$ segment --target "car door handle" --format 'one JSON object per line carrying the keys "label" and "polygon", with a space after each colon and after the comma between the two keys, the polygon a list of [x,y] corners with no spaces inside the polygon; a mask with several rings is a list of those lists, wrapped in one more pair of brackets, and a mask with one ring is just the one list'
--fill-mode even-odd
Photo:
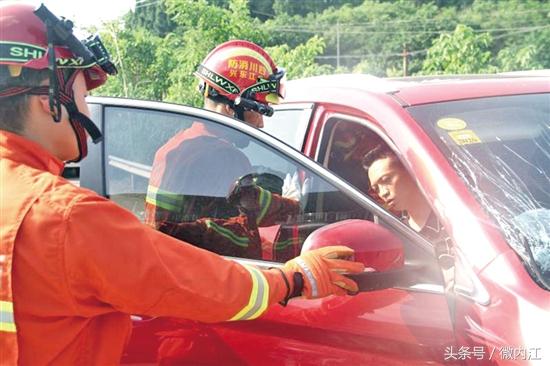
{"label": "car door handle", "polygon": [[400,287],[407,287],[416,283],[417,279],[415,275],[416,269],[406,268],[401,268],[380,272],[365,272],[360,274],[346,275],[356,282],[360,292],[364,292],[375,291],[389,288]]}

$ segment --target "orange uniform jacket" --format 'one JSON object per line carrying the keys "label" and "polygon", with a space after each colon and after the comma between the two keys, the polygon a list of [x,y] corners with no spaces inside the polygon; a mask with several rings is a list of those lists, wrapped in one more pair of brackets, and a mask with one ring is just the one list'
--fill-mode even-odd
{"label": "orange uniform jacket", "polygon": [[[283,300],[287,289],[280,273],[276,270],[263,271],[228,260],[170,237],[140,223],[133,214],[91,191],[73,185],[60,176],[63,164],[37,144],[11,133],[0,131],[1,164],[0,176],[2,227],[0,232],[1,250],[2,289],[0,293],[2,304],[10,304],[13,296],[13,308],[20,364],[29,365],[57,364],[78,365],[109,365],[118,363],[131,330],[130,314],[179,317],[207,322],[248,319],[259,316],[268,305]],[[9,332],[3,326],[0,330],[0,348],[2,352],[2,364],[14,364],[7,351],[17,351],[14,344],[9,343],[15,327]]]}

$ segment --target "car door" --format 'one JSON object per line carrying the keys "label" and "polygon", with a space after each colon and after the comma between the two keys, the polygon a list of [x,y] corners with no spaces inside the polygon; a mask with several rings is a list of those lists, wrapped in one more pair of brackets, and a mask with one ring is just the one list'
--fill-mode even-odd
{"label": "car door", "polygon": [[[275,247],[289,248],[283,258],[296,256],[308,235],[315,230],[329,224],[350,219],[375,220],[402,240],[405,256],[405,268],[394,287],[360,293],[356,296],[334,297],[314,300],[292,299],[286,307],[275,305],[257,320],[207,324],[181,319],[144,317],[137,314],[133,316],[134,329],[122,360],[122,364],[293,365],[411,365],[445,363],[445,347],[454,344],[451,318],[444,293],[441,272],[431,246],[398,220],[384,211],[363,193],[295,150],[266,134],[233,119],[199,109],[168,104],[105,98],[89,98],[94,119],[100,123],[105,137],[102,143],[91,148],[90,158],[81,164],[80,185],[93,189],[131,211],[140,219],[144,218],[147,187],[155,154],[171,137],[197,123],[223,130],[225,139],[250,160],[250,173],[270,173],[282,179],[297,174],[303,184],[308,178],[307,204],[298,215],[259,231]],[[264,268],[280,266],[282,261],[276,262],[269,255],[258,258],[232,258]],[[213,170],[210,177],[215,181],[218,173]]]}

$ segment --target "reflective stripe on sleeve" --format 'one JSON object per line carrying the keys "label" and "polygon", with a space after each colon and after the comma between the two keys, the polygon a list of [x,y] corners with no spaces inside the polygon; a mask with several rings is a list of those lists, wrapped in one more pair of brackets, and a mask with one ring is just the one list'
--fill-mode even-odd
{"label": "reflective stripe on sleeve", "polygon": [[149,184],[146,197],[146,202],[155,206],[160,207],[164,209],[169,211],[178,212],[182,209],[184,201],[183,195],[174,193],[173,192],[165,191],[151,185]]}
{"label": "reflective stripe on sleeve", "polygon": [[279,241],[275,243],[275,248],[276,250],[280,250],[285,249],[285,248],[294,244],[294,238],[290,238],[288,239]]}
{"label": "reflective stripe on sleeve", "polygon": [[245,247],[245,248],[249,246],[249,237],[242,237],[237,235],[230,230],[221,226],[210,220],[205,220],[205,223],[208,229],[210,229],[229,240],[234,244],[241,247]]}
{"label": "reflective stripe on sleeve", "polygon": [[251,266],[243,265],[249,272],[252,278],[252,287],[249,301],[247,305],[233,317],[230,319],[231,321],[240,320],[249,320],[254,319],[261,315],[266,310],[268,305],[269,287],[267,280],[259,269]]}
{"label": "reflective stripe on sleeve", "polygon": [[259,193],[259,198],[260,213],[257,218],[257,224],[259,224],[263,219],[268,211],[269,208],[271,204],[272,199],[272,195],[270,191],[260,188]]}
{"label": "reflective stripe on sleeve", "polygon": [[15,333],[16,329],[13,312],[13,303],[5,301],[0,301],[0,331],[7,332]]}

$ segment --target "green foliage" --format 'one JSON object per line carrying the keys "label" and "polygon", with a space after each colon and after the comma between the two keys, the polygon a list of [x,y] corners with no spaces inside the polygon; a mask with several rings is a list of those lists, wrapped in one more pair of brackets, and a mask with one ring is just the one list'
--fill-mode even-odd
{"label": "green foliage", "polygon": [[508,47],[499,51],[497,58],[498,65],[500,71],[526,70],[535,69],[540,69],[544,68],[543,64],[537,58],[537,45],[531,44],[524,47],[515,48],[513,47]]}
{"label": "green foliage", "polygon": [[[547,48],[550,43],[550,2],[535,0],[503,0],[499,1],[485,0],[477,0],[473,4],[457,14],[459,22],[480,30],[490,30],[493,38],[491,53],[495,59],[494,64],[498,66],[506,63],[510,68],[514,64],[519,66],[521,63],[514,62],[510,63],[509,60],[500,60],[501,56],[518,52],[528,46],[534,46],[531,50],[523,50],[523,54],[528,51],[530,62],[524,66],[529,69],[541,67],[550,69],[550,53]],[[500,54],[500,50],[510,49]]]}
{"label": "green foliage", "polygon": [[[326,41],[326,50],[319,62],[330,64],[335,67],[339,65],[348,70],[353,70],[357,64],[370,64],[369,71],[384,77],[387,69],[401,68],[403,61],[402,54],[404,50],[426,50],[431,44],[434,30],[455,25],[455,14],[452,10],[440,9],[432,3],[424,3],[417,5],[414,1],[404,0],[389,2],[381,2],[373,0],[366,0],[356,7],[349,4],[336,8],[330,8],[321,13],[310,14],[305,17],[282,15],[266,23],[272,30],[273,37],[279,42],[293,46],[314,35],[321,35]],[[420,70],[421,63],[411,63],[411,73]],[[291,42],[285,42],[286,37]]]}
{"label": "green foliage", "polygon": [[107,83],[94,93],[106,95],[125,97],[134,97],[146,99],[160,100],[164,99],[164,91],[167,86],[166,80],[158,79],[155,75],[164,74],[169,70],[161,59],[160,62],[157,53],[163,40],[142,28],[131,30],[123,27],[121,23],[113,22],[105,26],[101,35],[110,50],[119,70],[119,76],[109,78]]}
{"label": "green foliage", "polygon": [[292,50],[287,44],[268,48],[266,50],[279,65],[284,65],[288,79],[295,79],[317,75],[328,74],[334,71],[330,65],[320,65],[315,62],[315,57],[323,52],[325,45],[323,38],[316,36],[310,39],[305,43],[298,46]]}
{"label": "green foliage", "polygon": [[[216,6],[205,0],[166,0],[164,4],[168,16],[174,24],[173,31],[160,38],[142,27],[131,28],[123,23],[117,22],[109,24],[103,31],[102,37],[113,54],[120,70],[120,77],[111,78],[107,84],[96,92],[100,94],[170,101],[198,106],[202,106],[202,97],[197,91],[198,80],[193,74],[200,63],[213,48],[219,44],[231,39],[246,39],[261,45],[268,44],[269,32],[260,20],[251,16],[247,0],[230,0],[223,6]],[[322,37],[314,37],[294,48],[284,45],[279,45],[268,50],[276,63],[285,67],[289,77],[300,77],[332,72],[331,66],[315,64],[315,57],[323,52],[325,45]]]}
{"label": "green foliage", "polygon": [[126,24],[128,28],[133,28],[138,27],[147,29],[155,35],[162,37],[175,30],[176,25],[169,17],[166,11],[165,4],[161,1],[156,2],[143,2],[136,5],[135,11],[127,14],[126,19]]}
{"label": "green foliage", "polygon": [[319,13],[328,8],[337,8],[346,5],[356,6],[362,3],[362,0],[303,0],[299,1],[293,0],[274,0],[273,3],[272,8],[275,14],[279,15],[283,14],[304,16],[311,13]]}
{"label": "green foliage", "polygon": [[192,74],[204,58],[216,45],[231,39],[247,39],[268,49],[277,64],[285,68],[289,79],[328,73],[353,72],[369,73],[380,76],[402,76],[406,65],[407,74],[475,73],[550,68],[550,2],[536,0],[301,0],[160,0],[149,4],[139,3],[135,10],[117,21],[105,25],[100,31],[119,66],[120,74],[94,93],[179,102],[199,106],[203,103],[196,89],[197,80]]}
{"label": "green foliage", "polygon": [[442,34],[428,51],[428,55],[423,65],[423,71],[432,74],[463,74],[496,71],[490,66],[491,54],[489,50],[492,40],[490,34],[486,33],[476,34],[473,29],[460,23],[452,34]]}

